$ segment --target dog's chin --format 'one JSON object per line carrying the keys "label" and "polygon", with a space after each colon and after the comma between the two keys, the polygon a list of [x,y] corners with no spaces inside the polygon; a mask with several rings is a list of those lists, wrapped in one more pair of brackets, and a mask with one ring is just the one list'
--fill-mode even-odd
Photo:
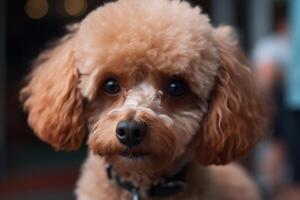
{"label": "dog's chin", "polygon": [[129,172],[146,173],[150,173],[159,171],[163,165],[160,164],[162,164],[159,160],[156,155],[150,153],[138,152],[131,152],[123,151],[118,154],[107,156],[106,155],[106,160],[113,165],[114,169],[115,168],[119,171]]}
{"label": "dog's chin", "polygon": [[146,158],[152,155],[150,153],[140,152],[131,152],[124,150],[126,151],[123,151],[118,155],[124,158],[126,158],[130,160],[136,159],[136,160],[140,159],[141,160]]}

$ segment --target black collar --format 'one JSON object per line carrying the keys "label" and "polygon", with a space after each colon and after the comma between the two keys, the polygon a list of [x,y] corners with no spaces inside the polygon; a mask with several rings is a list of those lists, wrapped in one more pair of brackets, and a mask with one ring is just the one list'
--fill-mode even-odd
{"label": "black collar", "polygon": [[[153,197],[168,197],[176,194],[184,190],[186,184],[184,181],[187,169],[187,166],[185,166],[176,174],[172,177],[170,177],[164,178],[165,181],[161,183],[151,185],[149,189],[146,192],[148,196]],[[111,165],[108,165],[107,170],[107,175],[110,180],[114,180],[120,187],[132,193],[132,200],[140,200],[141,198],[140,192],[140,188],[132,183],[123,179],[122,177],[118,176]]]}

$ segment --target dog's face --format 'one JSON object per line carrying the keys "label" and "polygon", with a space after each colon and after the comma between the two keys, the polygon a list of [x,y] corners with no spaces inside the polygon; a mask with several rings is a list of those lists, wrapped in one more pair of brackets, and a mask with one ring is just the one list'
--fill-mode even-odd
{"label": "dog's face", "polygon": [[[101,78],[93,99],[89,101],[88,116],[88,125],[90,130],[89,145],[94,152],[107,157],[109,161],[116,165],[131,169],[136,168],[141,170],[152,169],[163,166],[184,153],[186,147],[194,136],[199,127],[200,122],[207,109],[207,103],[198,98],[190,89],[188,80],[183,79],[180,75],[168,74],[161,72],[146,65],[137,66],[131,65],[120,74],[118,70],[114,70],[113,67],[109,67],[106,72],[98,74]],[[135,68],[130,74],[131,68]]]}
{"label": "dog's face", "polygon": [[28,84],[21,92],[25,107],[29,112],[29,122],[39,137],[59,149],[73,149],[79,146],[83,137],[85,126],[89,129],[88,145],[94,153],[104,157],[111,163],[122,168],[133,169],[137,171],[158,171],[179,159],[190,159],[195,156],[203,164],[220,164],[225,163],[245,153],[253,146],[259,135],[260,124],[255,92],[253,90],[250,71],[246,66],[235,42],[230,36],[230,30],[225,27],[215,29],[210,25],[207,17],[200,13],[200,8],[192,8],[185,2],[162,0],[121,0],[98,9],[86,17],[75,30],[60,42],[54,49],[42,54]]}

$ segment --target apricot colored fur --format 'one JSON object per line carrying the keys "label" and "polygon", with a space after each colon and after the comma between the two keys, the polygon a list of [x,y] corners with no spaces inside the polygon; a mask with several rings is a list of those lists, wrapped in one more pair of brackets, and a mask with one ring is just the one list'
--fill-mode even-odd
{"label": "apricot colored fur", "polygon": [[[34,66],[27,83],[21,92],[21,99],[28,114],[29,124],[40,139],[48,143],[58,150],[75,150],[80,147],[86,130],[89,132],[87,141],[89,149],[88,157],[83,166],[82,173],[77,185],[76,192],[77,198],[81,200],[120,199],[130,199],[131,195],[106,177],[105,167],[109,162],[118,174],[141,188],[143,199],[150,199],[144,192],[151,184],[165,176],[172,176],[185,165],[189,165],[186,179],[187,187],[183,192],[166,199],[246,199],[253,200],[260,199],[253,183],[242,169],[236,163],[223,166],[209,166],[226,164],[248,153],[261,136],[262,122],[258,99],[251,71],[230,27],[223,26],[215,28],[210,24],[209,19],[198,7],[191,7],[187,2],[176,0],[120,0],[98,8],[89,14],[83,21],[74,25],[68,34],[53,47],[41,53]],[[137,120],[147,124],[147,133],[142,143],[134,148],[129,149],[118,141],[115,131],[118,122],[123,120]],[[182,97],[175,98],[169,95],[166,90],[169,80],[176,78],[184,81],[188,87],[187,93]],[[103,89],[103,82],[112,77],[119,81],[122,90],[116,95],[107,95]],[[134,153],[144,153],[145,157],[134,159],[119,155],[123,152]]]}

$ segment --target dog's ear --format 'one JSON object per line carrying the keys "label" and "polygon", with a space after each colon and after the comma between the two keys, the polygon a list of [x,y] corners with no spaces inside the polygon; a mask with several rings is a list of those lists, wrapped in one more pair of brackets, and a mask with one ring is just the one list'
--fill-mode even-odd
{"label": "dog's ear", "polygon": [[199,136],[199,145],[197,149],[197,156],[201,164],[225,164],[247,153],[254,145],[261,135],[261,112],[252,74],[245,57],[239,48],[237,42],[232,35],[232,30],[228,27],[219,27],[214,30],[215,45],[219,53],[218,64],[218,75],[216,78],[216,84],[213,92],[211,98],[210,106],[206,117],[201,125]]}
{"label": "dog's ear", "polygon": [[40,55],[35,64],[32,72],[28,77],[28,84],[21,90],[20,97],[24,105],[24,109],[29,113],[28,120],[29,124],[40,139],[52,145],[55,149],[72,150],[79,148],[84,135],[84,118],[83,99],[77,87],[79,76],[78,72],[74,65],[74,60],[72,48],[74,37],[74,33],[71,33],[56,44],[54,48],[47,50]]}

